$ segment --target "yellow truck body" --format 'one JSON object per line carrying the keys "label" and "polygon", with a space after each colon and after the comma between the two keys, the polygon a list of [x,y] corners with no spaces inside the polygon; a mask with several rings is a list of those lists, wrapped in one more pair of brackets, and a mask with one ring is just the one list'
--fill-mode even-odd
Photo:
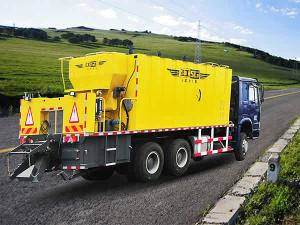
{"label": "yellow truck body", "polygon": [[[123,105],[125,100],[132,102],[132,109],[128,112],[129,120],[127,130],[139,130],[173,128],[199,126],[224,125],[229,124],[230,99],[232,71],[229,67],[212,64],[196,64],[188,62],[138,54],[109,53],[98,53],[69,59],[69,79],[73,87],[66,92],[76,92],[72,97],[67,93],[64,97],[56,98],[33,98],[29,101],[21,100],[21,108],[20,135],[29,135],[41,134],[41,122],[49,119],[49,112],[63,111],[63,121],[62,130],[56,133],[89,133],[105,131],[105,121],[112,120],[119,121],[119,125],[114,126],[116,130],[125,129],[121,125],[127,122],[127,114]],[[96,111],[95,104],[97,99],[101,99],[103,106],[100,117],[96,118]],[[118,87],[125,88],[118,97],[114,97],[114,90]]]}

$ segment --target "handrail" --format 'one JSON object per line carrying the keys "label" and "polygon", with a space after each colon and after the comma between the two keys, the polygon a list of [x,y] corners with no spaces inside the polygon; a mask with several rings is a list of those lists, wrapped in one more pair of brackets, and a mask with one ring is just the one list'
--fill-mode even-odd
{"label": "handrail", "polygon": [[87,56],[99,54],[106,53],[112,53],[125,54],[125,53],[116,52],[110,51],[108,52],[104,51],[100,51],[98,52],[88,53],[84,55]]}
{"label": "handrail", "polygon": [[230,68],[230,66],[221,64],[218,66],[226,68]]}
{"label": "handrail", "polygon": [[121,99],[120,103],[119,114],[119,122],[120,120],[119,125],[119,131],[121,131],[122,119],[122,105],[124,100],[135,100],[136,102],[137,98],[136,97],[134,98],[125,98]]}
{"label": "handrail", "polygon": [[61,74],[63,83],[64,91],[65,92],[69,91],[71,90],[67,90],[65,85],[64,74],[63,70],[64,68],[64,62],[66,61],[68,61],[74,58],[70,56],[71,57],[64,57],[57,59],[60,60],[61,64]]}
{"label": "handrail", "polygon": [[207,62],[203,63],[200,64],[204,65],[208,65],[217,66],[221,66],[219,64],[212,62]]}
{"label": "handrail", "polygon": [[103,51],[101,51],[99,52],[88,53],[84,55],[86,56],[95,55],[97,54],[101,54],[105,52]]}
{"label": "handrail", "polygon": [[225,65],[211,62],[206,62],[204,63],[200,63],[203,65],[210,65],[219,67],[230,68],[228,65]]}

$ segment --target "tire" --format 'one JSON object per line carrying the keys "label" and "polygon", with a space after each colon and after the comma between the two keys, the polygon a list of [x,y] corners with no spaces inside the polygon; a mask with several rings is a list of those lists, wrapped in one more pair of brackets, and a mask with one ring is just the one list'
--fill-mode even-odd
{"label": "tire", "polygon": [[240,134],[240,139],[239,144],[236,148],[234,152],[236,160],[239,161],[243,161],[245,159],[247,151],[248,151],[248,142],[246,133],[242,132]]}
{"label": "tire", "polygon": [[159,144],[158,144],[154,142],[149,142],[137,147],[137,148],[134,153],[133,166],[133,174],[135,179],[141,181],[145,182],[149,182],[157,180],[160,176],[162,172],[164,163],[164,156],[163,151]]}
{"label": "tire", "polygon": [[85,173],[81,175],[84,179],[89,180],[105,180],[109,178],[113,175],[115,169],[114,166],[111,166],[107,167],[102,167],[90,169]]}
{"label": "tire", "polygon": [[166,152],[165,155],[165,166],[168,173],[169,174],[175,176],[180,176],[184,174],[187,170],[189,167],[191,159],[191,148],[189,144],[186,140],[182,139],[177,139],[172,141],[168,147]]}

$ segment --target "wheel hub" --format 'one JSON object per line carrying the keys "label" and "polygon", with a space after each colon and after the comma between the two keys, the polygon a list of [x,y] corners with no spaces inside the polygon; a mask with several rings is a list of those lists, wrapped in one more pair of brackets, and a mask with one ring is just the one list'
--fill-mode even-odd
{"label": "wheel hub", "polygon": [[188,160],[188,153],[186,148],[182,147],[180,147],[177,152],[176,155],[176,162],[177,166],[181,168],[185,166]]}
{"label": "wheel hub", "polygon": [[148,173],[153,174],[157,172],[159,168],[160,162],[160,158],[157,152],[153,151],[151,153],[150,151],[150,155],[149,153],[146,160],[146,169]]}
{"label": "wheel hub", "polygon": [[243,153],[245,156],[248,150],[248,142],[245,138],[242,143]]}

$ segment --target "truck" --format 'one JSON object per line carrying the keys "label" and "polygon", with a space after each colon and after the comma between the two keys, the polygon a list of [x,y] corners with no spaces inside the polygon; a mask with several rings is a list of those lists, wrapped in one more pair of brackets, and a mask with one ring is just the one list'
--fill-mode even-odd
{"label": "truck", "polygon": [[198,64],[190,62],[140,54],[128,54],[112,52],[97,52],[78,57],[60,57],[62,82],[65,94],[55,98],[42,97],[33,93],[26,93],[20,101],[20,145],[8,153],[8,172],[11,179],[36,182],[41,180],[45,172],[57,171],[63,179],[68,180],[80,176],[87,180],[101,180],[109,178],[115,171],[137,180],[146,182],[157,180],[164,171],[171,176],[181,176],[187,171],[192,160],[197,161],[208,155],[228,153],[232,153],[238,161],[244,160],[248,149],[248,140],[258,138],[260,133],[261,105],[263,101],[263,86],[256,79],[234,76],[231,69],[227,66],[214,63],[204,63]]}

